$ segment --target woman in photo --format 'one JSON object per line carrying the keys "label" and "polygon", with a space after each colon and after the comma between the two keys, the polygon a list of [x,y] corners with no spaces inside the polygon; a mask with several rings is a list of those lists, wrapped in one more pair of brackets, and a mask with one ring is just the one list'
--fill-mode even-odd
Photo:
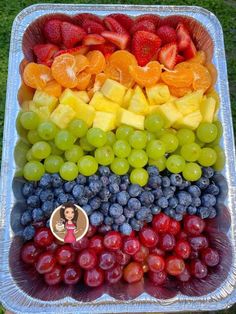
{"label": "woman in photo", "polygon": [[65,228],[66,232],[64,240],[65,243],[72,243],[76,241],[75,233],[77,228],[78,211],[76,207],[73,203],[66,203],[61,206],[60,213],[61,219],[65,221]]}

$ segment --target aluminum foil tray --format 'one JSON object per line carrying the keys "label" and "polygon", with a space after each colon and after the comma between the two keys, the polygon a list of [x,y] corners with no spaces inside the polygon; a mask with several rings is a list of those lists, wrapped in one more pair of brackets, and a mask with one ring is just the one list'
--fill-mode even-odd
{"label": "aluminum foil tray", "polygon": [[[95,5],[38,4],[26,8],[20,12],[13,23],[10,48],[4,132],[0,192],[0,300],[4,306],[15,313],[101,313],[175,312],[215,310],[229,308],[236,300],[236,168],[234,141],[223,36],[222,28],[217,18],[210,12],[200,7],[176,6]],[[206,50],[208,60],[213,57],[213,61],[218,71],[218,78],[216,88],[220,96],[221,104],[219,115],[224,130],[222,144],[226,154],[226,167],[222,174],[219,174],[217,179],[223,190],[218,207],[219,215],[209,223],[207,231],[213,244],[219,251],[221,255],[221,265],[205,280],[200,280],[184,286],[177,291],[175,286],[166,287],[155,287],[149,282],[141,282],[135,285],[119,284],[112,287],[105,286],[95,289],[89,289],[81,285],[74,289],[63,286],[56,290],[42,286],[40,280],[36,277],[18,261],[19,251],[22,242],[18,236],[20,211],[23,205],[20,189],[23,180],[14,177],[17,170],[14,159],[15,149],[18,137],[15,127],[15,123],[19,108],[17,96],[21,81],[19,70],[22,58],[32,58],[26,47],[32,44],[32,30],[40,29],[40,24],[47,14],[66,14],[70,17],[79,12],[89,12],[102,16],[112,13],[123,12],[132,16],[148,13],[153,13],[172,21],[177,18],[186,20],[200,49]],[[39,32],[35,36],[41,36]]]}

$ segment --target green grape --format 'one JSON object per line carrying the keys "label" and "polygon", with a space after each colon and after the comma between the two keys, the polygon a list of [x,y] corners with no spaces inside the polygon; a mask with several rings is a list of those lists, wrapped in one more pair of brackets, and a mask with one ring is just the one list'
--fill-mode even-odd
{"label": "green grape", "polygon": [[38,143],[33,144],[32,149],[32,156],[35,158],[40,160],[43,159],[47,158],[51,153],[51,147],[47,142],[43,141],[36,142]]}
{"label": "green grape", "polygon": [[181,149],[181,154],[186,161],[190,161],[192,162],[198,160],[199,157],[201,152],[201,149],[199,145],[195,143],[191,143],[189,144],[183,145]]}
{"label": "green grape", "polygon": [[98,163],[99,164],[105,166],[106,166],[112,163],[114,159],[114,153],[111,147],[106,145],[106,146],[101,147],[96,149],[95,152],[95,158]]}
{"label": "green grape", "polygon": [[90,176],[96,173],[96,172],[98,168],[98,164],[94,157],[87,155],[87,156],[80,157],[82,158],[78,161],[78,165],[79,171],[80,173],[86,176]]}
{"label": "green grape", "polygon": [[16,127],[17,133],[20,137],[25,138],[27,138],[27,130],[23,128],[23,127],[20,120],[21,116],[23,113],[24,112],[20,111],[17,116],[15,125]]}
{"label": "green grape", "polygon": [[161,136],[160,140],[164,143],[166,148],[166,152],[170,153],[171,152],[175,151],[177,148],[179,144],[178,137],[177,139],[176,135],[169,133],[165,133],[165,134]]}
{"label": "green grape", "polygon": [[60,170],[59,172],[61,177],[65,180],[70,181],[74,180],[78,175],[78,168],[76,164],[72,162],[68,161],[61,165]]}
{"label": "green grape", "polygon": [[149,165],[153,165],[157,167],[160,170],[158,171],[163,171],[166,167],[166,160],[167,160],[165,156],[162,156],[156,160],[149,159]]}
{"label": "green grape", "polygon": [[185,161],[183,157],[179,155],[173,155],[169,156],[166,162],[166,167],[170,172],[174,173],[178,173],[182,172],[185,166]]}
{"label": "green grape", "polygon": [[31,161],[27,163],[26,163],[23,170],[24,178],[29,181],[39,181],[41,177],[42,177],[45,172],[45,170],[43,164],[38,161]]}
{"label": "green grape", "polygon": [[220,171],[223,170],[223,169],[225,165],[225,154],[223,149],[219,146],[215,146],[214,149],[217,155],[217,158],[215,164],[214,163],[213,167],[216,171]]}
{"label": "green grape", "polygon": [[100,147],[104,146],[107,141],[107,136],[105,132],[99,128],[90,128],[87,133],[86,137],[89,143],[95,147]]}
{"label": "green grape", "polygon": [[155,138],[156,138],[154,133],[148,132],[147,133],[147,142],[150,142],[151,140],[155,140]]}
{"label": "green grape", "polygon": [[132,150],[128,158],[128,161],[131,166],[135,168],[140,168],[144,167],[147,163],[148,161],[148,157],[145,151],[143,150],[139,150],[133,149],[135,150]]}
{"label": "green grape", "polygon": [[200,166],[196,163],[187,163],[184,168],[182,173],[185,180],[192,181],[196,181],[200,179],[202,174],[202,171]]}
{"label": "green grape", "polygon": [[215,148],[213,147],[219,145],[221,138],[223,134],[223,130],[222,123],[218,120],[217,120],[213,122],[217,127],[217,135],[216,139],[212,142],[211,142],[209,146],[213,148]]}
{"label": "green grape", "polygon": [[125,158],[128,157],[131,151],[131,148],[129,144],[126,140],[118,140],[114,143],[113,148],[113,150],[116,156],[121,158]]}
{"label": "green grape", "polygon": [[27,160],[27,153],[30,147],[30,146],[20,139],[16,144],[14,150],[14,157],[16,165],[21,168],[26,164]]}
{"label": "green grape", "polygon": [[147,184],[149,176],[147,171],[145,169],[141,168],[135,168],[137,169],[133,169],[130,174],[130,180],[132,184],[140,184],[138,185],[143,186]]}
{"label": "green grape", "polygon": [[51,155],[44,160],[44,165],[46,172],[51,173],[57,173],[61,170],[60,169],[64,162],[63,158],[61,156]]}
{"label": "green grape", "polygon": [[185,128],[178,130],[176,136],[177,134],[177,137],[179,141],[179,145],[182,146],[186,144],[190,144],[194,142],[195,140],[195,135],[193,131],[189,129],[183,129]]}
{"label": "green grape", "polygon": [[38,126],[38,133],[41,138],[45,140],[52,140],[55,136],[57,132],[57,128],[56,126],[53,122],[49,121],[43,121],[45,122],[41,122]]}
{"label": "green grape", "polygon": [[88,130],[88,126],[87,125],[84,121],[79,119],[74,119],[76,120],[71,121],[68,126],[68,129],[75,138],[81,138],[85,136]]}
{"label": "green grape", "polygon": [[48,143],[51,147],[51,154],[54,155],[62,155],[64,152],[57,147],[54,141],[49,141]]}
{"label": "green grape", "polygon": [[123,175],[127,173],[129,169],[129,165],[128,161],[124,158],[115,158],[111,164],[111,169],[115,174],[119,175]]}
{"label": "green grape", "polygon": [[39,123],[39,118],[37,114],[31,111],[27,111],[29,112],[23,112],[20,117],[20,121],[23,128],[29,130],[36,129]]}
{"label": "green grape", "polygon": [[217,136],[218,130],[217,131],[217,127],[215,124],[211,123],[203,122],[205,123],[201,123],[197,129],[196,133],[199,140],[205,143],[209,143],[215,140]]}
{"label": "green grape", "polygon": [[129,137],[133,132],[134,131],[132,127],[124,125],[122,125],[118,127],[116,131],[116,138],[119,139],[128,140]]}
{"label": "green grape", "polygon": [[199,156],[198,161],[200,164],[201,165],[205,167],[211,166],[216,163],[217,158],[217,154],[214,149],[207,147],[203,148],[202,149]]}
{"label": "green grape", "polygon": [[155,132],[155,135],[157,139],[158,139],[167,132],[166,131],[164,128],[161,129]]}
{"label": "green grape", "polygon": [[195,139],[195,143],[199,145],[201,148],[204,147],[205,143],[201,141],[196,137]]}
{"label": "green grape", "polygon": [[55,140],[54,140],[57,147],[61,150],[68,150],[73,146],[75,139],[73,135],[67,130],[62,130],[58,131],[55,137]]}
{"label": "green grape", "polygon": [[164,125],[164,121],[162,117],[156,113],[150,115],[148,115],[145,120],[145,122],[144,124],[146,129],[151,132],[155,132],[160,130],[162,129]]}
{"label": "green grape", "polygon": [[89,143],[86,137],[84,137],[80,139],[79,142],[80,145],[83,150],[89,152],[94,150],[95,148],[94,146]]}
{"label": "green grape", "polygon": [[145,131],[134,131],[129,137],[129,143],[133,148],[138,149],[142,149],[146,147],[147,141],[147,135]]}
{"label": "green grape", "polygon": [[31,161],[36,160],[40,161],[40,159],[35,158],[32,153],[32,149],[33,148],[29,149],[26,155],[26,157],[27,161]]}
{"label": "green grape", "polygon": [[42,140],[42,139],[39,135],[37,130],[29,130],[27,136],[28,141],[32,144],[34,144]]}
{"label": "green grape", "polygon": [[162,156],[164,156],[166,151],[165,150],[165,145],[162,141],[158,140],[151,140],[147,145],[146,150],[148,157],[155,160],[161,157]]}
{"label": "green grape", "polygon": [[107,144],[111,146],[113,146],[113,145],[116,141],[116,137],[114,133],[115,132],[110,131],[108,132],[107,133]]}
{"label": "green grape", "polygon": [[65,151],[65,157],[67,161],[75,162],[79,162],[78,161],[84,154],[84,153],[81,147],[77,145],[73,145],[69,150]]}

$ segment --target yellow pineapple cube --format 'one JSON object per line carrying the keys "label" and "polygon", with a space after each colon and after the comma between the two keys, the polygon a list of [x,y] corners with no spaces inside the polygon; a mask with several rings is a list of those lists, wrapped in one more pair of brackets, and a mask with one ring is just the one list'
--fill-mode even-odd
{"label": "yellow pineapple cube", "polygon": [[144,130],[144,122],[145,118],[143,115],[139,115],[132,112],[124,109],[122,107],[122,110],[121,108],[117,117],[117,125],[124,124],[131,126],[137,129]]}
{"label": "yellow pineapple cube", "polygon": [[69,105],[59,104],[55,110],[51,113],[50,117],[51,121],[55,123],[59,128],[63,129],[67,127],[70,122],[70,121],[74,119],[76,114],[74,110]]}
{"label": "yellow pineapple cube", "polygon": [[74,91],[74,94],[82,100],[83,102],[88,103],[89,103],[90,99],[88,93],[85,91]]}
{"label": "yellow pineapple cube", "polygon": [[165,127],[167,127],[167,128],[173,125],[177,120],[182,118],[182,114],[177,110],[176,105],[172,102],[168,102],[164,104],[159,106],[159,111],[163,117],[165,121]]}
{"label": "yellow pineapple cube", "polygon": [[[46,107],[49,113],[50,113],[54,110],[58,103],[58,98],[57,98],[54,96],[50,95],[47,93],[43,91],[36,90],[33,99],[33,101],[36,107],[39,108]],[[44,112],[44,109],[43,110]]]}
{"label": "yellow pineapple cube", "polygon": [[95,117],[93,123],[93,127],[99,128],[106,132],[107,131],[109,131],[115,129],[116,125],[116,115],[113,113],[106,112],[96,111]]}
{"label": "yellow pineapple cube", "polygon": [[214,119],[214,115],[216,107],[216,102],[214,98],[212,97],[208,97],[204,96],[202,101],[200,105],[200,109],[202,116],[202,122],[207,122],[212,123]]}
{"label": "yellow pineapple cube", "polygon": [[196,110],[196,111],[189,114],[177,120],[173,126],[178,129],[181,128],[188,128],[194,130],[198,127],[202,120],[202,116],[200,110]]}
{"label": "yellow pineapple cube", "polygon": [[82,104],[77,108],[76,113],[76,118],[80,119],[87,123],[88,126],[90,127],[92,125],[95,115],[96,112],[94,108],[91,106],[87,104]]}
{"label": "yellow pineapple cube", "polygon": [[118,82],[114,80],[110,79],[107,79],[104,83],[100,90],[103,94],[105,96],[109,99],[119,104],[122,104],[125,93],[127,88]]}
{"label": "yellow pineapple cube", "polygon": [[36,105],[33,101],[29,101],[29,111],[33,111],[34,112],[38,115],[40,119],[44,121],[44,120],[48,120],[50,116],[51,112],[50,113],[49,107],[45,106],[40,106],[40,107]]}
{"label": "yellow pineapple cube", "polygon": [[215,89],[211,89],[207,94],[207,97],[211,97],[215,99],[216,102],[215,106],[214,121],[218,119],[218,113],[220,105],[220,99],[219,95]]}
{"label": "yellow pineapple cube", "polygon": [[121,105],[121,107],[125,108],[126,109],[129,107],[130,101],[133,96],[134,92],[135,91],[131,88],[129,88],[125,94],[124,97],[123,101]]}
{"label": "yellow pineapple cube", "polygon": [[137,114],[144,115],[148,114],[149,110],[149,104],[142,90],[139,86],[136,86],[134,93],[130,101],[130,103],[128,109],[128,110],[133,112]]}
{"label": "yellow pineapple cube", "polygon": [[160,83],[153,86],[149,87],[146,88],[146,92],[148,99],[149,102],[151,106],[154,105],[158,105],[163,104],[169,101],[170,99],[170,92],[168,86],[164,84]]}
{"label": "yellow pineapple cube", "polygon": [[76,95],[76,92],[72,91],[72,90],[68,88],[66,89],[65,89],[61,95],[59,101],[60,99],[60,104],[69,105],[75,112],[77,109],[81,104],[84,105],[86,104],[81,98]]}
{"label": "yellow pineapple cube", "polygon": [[187,115],[192,112],[193,112],[199,109],[200,105],[203,96],[203,92],[202,90],[198,90],[194,92],[193,92],[182,97],[177,99],[175,102],[177,108],[183,115]]}
{"label": "yellow pineapple cube", "polygon": [[112,101],[107,98],[99,91],[97,91],[93,96],[89,104],[90,106],[94,107],[97,111],[101,111],[110,112],[117,114],[118,111],[120,107],[118,104]]}
{"label": "yellow pineapple cube", "polygon": [[149,114],[156,113],[160,113],[160,110],[159,110],[161,106],[162,105],[152,105],[154,106],[149,106]]}

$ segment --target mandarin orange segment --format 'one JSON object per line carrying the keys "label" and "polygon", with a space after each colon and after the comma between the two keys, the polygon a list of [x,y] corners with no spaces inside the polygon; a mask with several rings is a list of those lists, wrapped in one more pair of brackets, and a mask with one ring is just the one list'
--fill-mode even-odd
{"label": "mandarin orange segment", "polygon": [[193,70],[194,76],[193,85],[192,85],[194,90],[203,90],[204,92],[211,86],[212,82],[211,74],[210,73],[206,67],[199,64],[192,64],[194,65]]}
{"label": "mandarin orange segment", "polygon": [[169,86],[171,86],[179,88],[185,87],[189,87],[192,85],[193,79],[193,74],[192,70],[187,68],[177,69],[177,67],[175,67],[174,71],[166,71],[161,73],[161,78],[163,82]]}
{"label": "mandarin orange segment", "polygon": [[62,92],[62,86],[55,80],[51,80],[53,81],[48,82],[44,89],[42,90],[52,96],[54,96],[58,98],[59,98]]}
{"label": "mandarin orange segment", "polygon": [[199,63],[203,65],[204,63],[205,65],[206,59],[206,55],[204,51],[202,50],[198,51],[197,50],[196,56],[191,59],[188,60],[188,62],[190,62]]}
{"label": "mandarin orange segment", "polygon": [[32,88],[28,86],[23,82],[22,82],[20,87],[18,91],[18,96],[17,94],[18,101],[20,105],[25,101],[28,101],[33,99],[34,94],[35,90]]}
{"label": "mandarin orange segment", "polygon": [[90,73],[82,72],[78,74],[77,79],[77,83],[76,88],[80,90],[86,90],[86,89],[88,86],[90,82],[91,76],[91,74]]}
{"label": "mandarin orange segment", "polygon": [[77,72],[76,65],[76,61],[75,56],[72,55],[67,53],[68,54],[63,54],[55,58],[54,60],[51,68],[53,77],[58,83],[64,87],[68,88],[72,88],[76,87],[77,83],[76,70]]}
{"label": "mandarin orange segment", "polygon": [[24,69],[23,76],[24,83],[28,86],[32,88],[39,89],[43,89],[46,85],[48,82],[52,80],[51,69],[48,67],[44,65],[31,62],[26,65]]}
{"label": "mandarin orange segment", "polygon": [[162,68],[161,64],[157,61],[152,61],[147,64],[147,65],[143,67],[135,65],[130,65],[129,68],[129,72],[137,84],[142,85],[140,86],[148,87],[153,85],[159,81],[161,74]]}
{"label": "mandarin orange segment", "polygon": [[73,57],[75,57],[76,67],[76,72],[77,74],[81,72],[87,68],[90,64],[90,63],[87,57],[81,54],[78,54]]}
{"label": "mandarin orange segment", "polygon": [[104,55],[98,50],[92,50],[94,51],[90,51],[86,56],[89,62],[89,66],[88,67],[86,70],[87,73],[93,74],[97,74],[103,71],[105,71],[104,70],[106,66],[106,61]]}
{"label": "mandarin orange segment", "polygon": [[178,97],[178,98],[183,96],[187,94],[192,92],[192,91],[191,87],[177,87],[169,86],[169,89],[172,96]]}
{"label": "mandarin orange segment", "polygon": [[205,65],[208,70],[210,73],[212,81],[210,86],[209,89],[214,87],[215,84],[217,80],[218,75],[217,70],[213,63],[206,63],[206,65]]}

